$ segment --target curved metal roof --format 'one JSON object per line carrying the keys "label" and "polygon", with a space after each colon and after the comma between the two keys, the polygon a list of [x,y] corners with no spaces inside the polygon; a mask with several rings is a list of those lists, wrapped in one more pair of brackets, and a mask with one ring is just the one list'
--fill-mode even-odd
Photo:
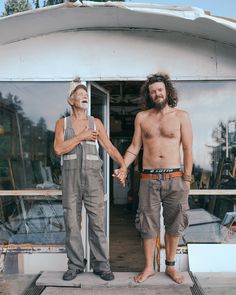
{"label": "curved metal roof", "polygon": [[31,10],[0,18],[0,44],[2,45],[42,35],[69,30],[129,29],[143,29],[176,32],[187,34],[202,38],[230,44],[236,47],[236,21],[220,17],[211,16],[202,9],[191,7],[167,6],[129,3],[123,2],[107,2],[103,3],[93,2],[84,2],[83,6],[79,0],[75,3],[67,3]]}

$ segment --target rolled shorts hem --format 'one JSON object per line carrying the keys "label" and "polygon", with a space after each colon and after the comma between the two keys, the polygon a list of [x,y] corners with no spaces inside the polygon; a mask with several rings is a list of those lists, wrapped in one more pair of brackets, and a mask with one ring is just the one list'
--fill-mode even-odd
{"label": "rolled shorts hem", "polygon": [[158,236],[160,235],[156,233],[142,233],[141,231],[140,235],[141,233],[141,238],[146,239],[152,239],[157,237]]}
{"label": "rolled shorts hem", "polygon": [[181,237],[183,234],[183,232],[174,232],[170,230],[165,230],[165,234],[166,233],[172,236],[177,237]]}

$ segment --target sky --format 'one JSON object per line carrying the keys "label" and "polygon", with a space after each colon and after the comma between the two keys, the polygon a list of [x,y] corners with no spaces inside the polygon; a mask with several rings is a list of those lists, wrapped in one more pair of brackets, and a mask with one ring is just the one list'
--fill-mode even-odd
{"label": "sky", "polygon": [[[223,16],[236,19],[236,0],[126,0],[126,2],[139,3],[148,3],[164,5],[188,6],[192,6],[204,9],[204,10],[208,10],[214,15]],[[4,9],[5,0],[0,0],[0,13],[1,15]],[[44,0],[41,0],[41,6]],[[32,2],[32,0],[28,1]]]}

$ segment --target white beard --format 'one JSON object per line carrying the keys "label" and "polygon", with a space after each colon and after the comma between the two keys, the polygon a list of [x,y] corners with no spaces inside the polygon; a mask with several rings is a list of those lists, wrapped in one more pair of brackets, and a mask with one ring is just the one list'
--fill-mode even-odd
{"label": "white beard", "polygon": [[88,103],[79,102],[81,103],[79,105],[81,109],[87,110],[88,108]]}

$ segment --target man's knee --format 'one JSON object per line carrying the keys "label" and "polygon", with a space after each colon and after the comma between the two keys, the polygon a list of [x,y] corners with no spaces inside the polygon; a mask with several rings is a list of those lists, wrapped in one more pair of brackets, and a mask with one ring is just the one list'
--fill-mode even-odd
{"label": "man's knee", "polygon": [[151,210],[146,211],[138,208],[135,221],[136,228],[140,233],[141,237],[144,239],[150,239],[154,238],[159,235],[160,229],[160,225],[159,218],[155,212]]}
{"label": "man's knee", "polygon": [[173,221],[171,224],[167,222],[166,224],[165,222],[165,229],[166,233],[170,234],[170,235],[178,237],[182,236],[183,233],[186,228],[188,227],[189,223],[189,219],[188,215],[187,210],[182,210],[181,207],[178,213],[174,219],[173,217]]}

